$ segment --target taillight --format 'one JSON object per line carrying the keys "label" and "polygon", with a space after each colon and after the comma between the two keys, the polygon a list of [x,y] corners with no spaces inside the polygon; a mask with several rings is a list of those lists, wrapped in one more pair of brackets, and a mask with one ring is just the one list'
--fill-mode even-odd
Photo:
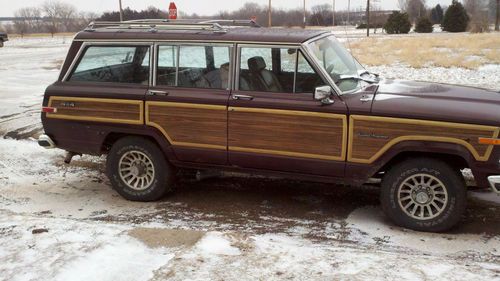
{"label": "taillight", "polygon": [[53,107],[42,107],[42,112],[45,113],[55,113],[57,112],[57,108]]}

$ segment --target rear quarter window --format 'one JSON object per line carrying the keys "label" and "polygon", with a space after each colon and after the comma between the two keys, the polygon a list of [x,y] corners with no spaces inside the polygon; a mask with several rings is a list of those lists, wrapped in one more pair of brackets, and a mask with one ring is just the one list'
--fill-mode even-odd
{"label": "rear quarter window", "polygon": [[106,82],[125,83],[148,84],[149,78],[150,60],[149,46],[88,46],[85,50],[72,74],[68,80],[70,81],[89,82]]}

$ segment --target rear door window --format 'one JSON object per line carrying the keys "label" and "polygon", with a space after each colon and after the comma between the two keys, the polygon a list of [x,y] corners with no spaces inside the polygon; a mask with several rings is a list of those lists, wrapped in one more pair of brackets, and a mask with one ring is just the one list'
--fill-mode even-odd
{"label": "rear door window", "polygon": [[230,48],[223,46],[210,46],[196,45],[167,46],[161,45],[158,50],[157,85],[182,87],[187,88],[227,89],[229,78]]}
{"label": "rear door window", "polygon": [[143,84],[147,85],[149,81],[150,65],[150,57],[149,46],[91,46],[86,48],[79,62],[68,81],[89,82],[105,82],[124,83]]}

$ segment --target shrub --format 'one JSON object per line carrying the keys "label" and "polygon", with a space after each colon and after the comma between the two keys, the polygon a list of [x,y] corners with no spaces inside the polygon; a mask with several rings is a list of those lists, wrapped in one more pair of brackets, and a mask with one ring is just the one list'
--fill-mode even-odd
{"label": "shrub", "polygon": [[433,31],[433,25],[431,21],[427,18],[423,17],[424,18],[420,18],[417,23],[415,28],[415,32],[420,33],[432,33]]}
{"label": "shrub", "polygon": [[464,7],[459,1],[453,0],[452,4],[449,7],[446,11],[444,16],[443,21],[441,26],[444,31],[453,32],[462,32],[466,31],[470,19]]}
{"label": "shrub", "polygon": [[[379,23],[375,24],[370,24],[370,28],[382,28],[385,26],[382,24]],[[367,28],[367,24],[366,23],[362,23],[360,24],[355,28],[358,29],[365,29]]]}
{"label": "shrub", "polygon": [[384,28],[388,34],[404,34],[408,33],[411,29],[411,25],[408,14],[406,13],[401,13],[398,11],[394,11],[389,17],[385,25],[384,24]]}

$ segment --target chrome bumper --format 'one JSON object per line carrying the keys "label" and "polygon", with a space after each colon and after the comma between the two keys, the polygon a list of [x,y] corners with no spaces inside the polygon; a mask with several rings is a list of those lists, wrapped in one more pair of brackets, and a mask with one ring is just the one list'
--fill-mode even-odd
{"label": "chrome bumper", "polygon": [[489,176],[488,179],[489,182],[491,187],[494,192],[500,195],[500,175],[495,175],[493,176]]}
{"label": "chrome bumper", "polygon": [[38,144],[43,147],[47,149],[51,149],[56,147],[55,144],[55,142],[48,136],[44,134],[38,138]]}

